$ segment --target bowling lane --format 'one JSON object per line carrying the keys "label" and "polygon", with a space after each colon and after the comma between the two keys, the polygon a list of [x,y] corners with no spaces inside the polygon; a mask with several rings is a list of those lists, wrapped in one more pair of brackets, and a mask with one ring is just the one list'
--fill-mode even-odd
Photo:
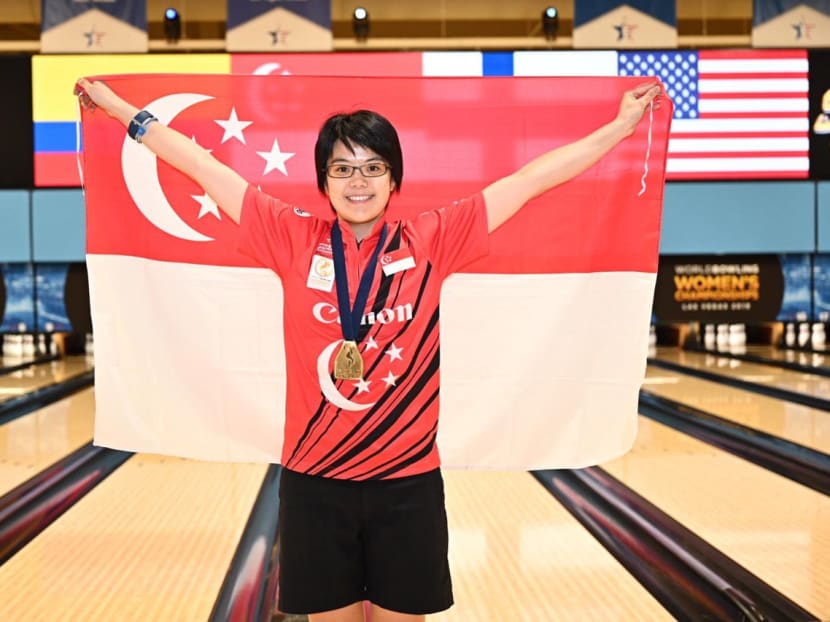
{"label": "bowling lane", "polygon": [[94,412],[94,390],[89,388],[0,426],[0,495],[4,494],[92,439]]}
{"label": "bowling lane", "polygon": [[56,382],[61,382],[69,378],[93,369],[94,361],[92,357],[82,356],[68,356],[53,362],[30,366],[18,371],[0,376],[0,403]]}
{"label": "bowling lane", "polygon": [[208,618],[265,473],[266,465],[206,463],[141,454],[130,459],[0,568],[0,620],[101,621],[203,621]]}
{"label": "bowling lane", "polygon": [[529,473],[516,472],[446,471],[444,475],[450,535],[450,561],[456,605],[449,611],[427,617],[430,622],[500,622],[504,620],[521,620],[525,622],[549,622],[553,620],[578,620],[582,622],[620,620],[648,621],[674,619]]}
{"label": "bowling lane", "polygon": [[830,377],[817,376],[812,374],[793,371],[772,366],[752,363],[714,354],[686,351],[675,348],[658,348],[656,359],[677,363],[695,369],[699,369],[752,382],[759,383],[824,399],[830,399]]}
{"label": "bowling lane", "polygon": [[798,364],[806,366],[825,367],[830,367],[830,353],[807,352],[781,348],[769,345],[750,345],[746,347],[746,353],[772,360]]}
{"label": "bowling lane", "polygon": [[769,584],[823,620],[830,619],[830,498],[653,421],[640,416],[640,428],[634,448],[624,456],[602,466],[608,471],[704,539]]}
{"label": "bowling lane", "polygon": [[792,441],[819,451],[830,453],[830,413],[790,402],[772,398],[649,365],[642,388],[653,394],[692,406],[737,423]]}

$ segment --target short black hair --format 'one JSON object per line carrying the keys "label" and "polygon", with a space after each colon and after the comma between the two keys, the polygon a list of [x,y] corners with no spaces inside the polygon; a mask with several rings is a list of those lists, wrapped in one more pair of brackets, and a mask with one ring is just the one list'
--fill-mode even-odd
{"label": "short black hair", "polygon": [[371,110],[358,110],[353,112],[337,114],[328,118],[320,129],[315,147],[315,161],[318,189],[325,195],[327,182],[326,167],[335,143],[339,140],[352,152],[356,146],[370,149],[379,155],[390,165],[392,178],[395,184],[394,192],[400,191],[403,174],[403,160],[399,138],[393,124],[381,115]]}

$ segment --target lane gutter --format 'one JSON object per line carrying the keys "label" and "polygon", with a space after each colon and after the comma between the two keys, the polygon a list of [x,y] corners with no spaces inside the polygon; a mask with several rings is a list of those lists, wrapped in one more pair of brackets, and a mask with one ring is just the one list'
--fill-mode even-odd
{"label": "lane gutter", "polygon": [[281,465],[271,464],[267,471],[209,618],[209,622],[267,622],[284,619],[276,610],[278,579],[278,550],[279,485],[282,469]]}
{"label": "lane gutter", "polygon": [[762,384],[703,370],[656,358],[648,358],[647,361],[649,365],[720,383],[725,385],[734,387],[775,398],[801,404],[813,408],[830,412],[830,400],[824,399],[789,390]]}
{"label": "lane gutter", "polygon": [[651,503],[598,467],[576,470],[534,470],[532,474],[601,544],[678,620],[688,622],[711,620],[758,622],[818,622],[818,618],[795,603],[712,546]]}
{"label": "lane gutter", "polygon": [[88,443],[26,481],[0,498],[0,564],[5,562],[82,498],[130,457],[132,453],[96,447]]}
{"label": "lane gutter", "polygon": [[830,455],[782,438],[729,420],[708,412],[641,390],[639,400],[639,412],[643,415],[779,474],[824,494],[830,495]]}

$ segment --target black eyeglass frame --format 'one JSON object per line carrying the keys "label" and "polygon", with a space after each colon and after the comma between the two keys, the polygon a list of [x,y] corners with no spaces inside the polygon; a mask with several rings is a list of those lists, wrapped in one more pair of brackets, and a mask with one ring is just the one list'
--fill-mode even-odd
{"label": "black eyeglass frame", "polygon": [[[358,169],[364,177],[369,178],[381,177],[392,170],[392,166],[385,162],[375,161],[377,162],[369,162],[359,165],[354,165],[343,163],[336,163],[328,165],[323,169],[328,177],[338,179],[347,179],[353,177]],[[350,169],[348,175],[340,175],[332,174],[332,170],[338,168],[346,168]],[[377,172],[367,172],[367,167],[381,167],[383,171]]]}

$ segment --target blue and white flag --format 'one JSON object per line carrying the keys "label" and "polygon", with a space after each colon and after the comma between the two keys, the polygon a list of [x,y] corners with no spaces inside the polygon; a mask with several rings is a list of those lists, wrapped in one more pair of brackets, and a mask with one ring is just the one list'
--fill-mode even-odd
{"label": "blue and white flag", "polygon": [[332,49],[331,10],[331,2],[326,0],[227,0],[227,18],[226,47],[228,51],[327,51]]}
{"label": "blue and white flag", "polygon": [[576,0],[574,10],[574,21],[573,44],[574,48],[594,48],[617,49],[668,48],[677,47],[677,18],[675,2],[663,0],[630,0],[623,2],[616,0]]}
{"label": "blue and white flag", "polygon": [[827,47],[830,43],[830,0],[754,0],[752,43],[753,47]]}
{"label": "blue and white flag", "polygon": [[42,0],[41,52],[83,53],[144,52],[148,51],[147,16],[147,0]]}

